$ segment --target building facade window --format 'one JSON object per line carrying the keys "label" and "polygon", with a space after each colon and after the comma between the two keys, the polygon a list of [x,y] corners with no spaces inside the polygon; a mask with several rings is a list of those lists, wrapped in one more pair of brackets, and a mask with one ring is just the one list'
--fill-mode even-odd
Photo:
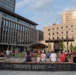
{"label": "building facade window", "polygon": [[54,28],[51,29],[54,30]]}
{"label": "building facade window", "polygon": [[49,34],[50,36],[50,33]]}
{"label": "building facade window", "polygon": [[70,26],[73,27],[73,25]]}
{"label": "building facade window", "polygon": [[59,39],[59,37],[56,38]]}
{"label": "building facade window", "polygon": [[63,34],[63,32],[60,33]]}
{"label": "building facade window", "polygon": [[53,39],[55,39],[54,36]]}
{"label": "building facade window", "polygon": [[57,34],[59,34],[58,31]]}
{"label": "building facade window", "polygon": [[58,31],[58,26],[57,29]]}
{"label": "building facade window", "polygon": [[65,27],[68,28],[68,26]]}
{"label": "building facade window", "polygon": [[63,29],[63,27],[60,28]]}
{"label": "building facade window", "polygon": [[[37,43],[37,30],[34,28],[27,26],[16,21],[13,21],[11,17],[11,19],[9,19],[3,16],[1,16],[2,21],[1,19],[2,23],[1,21],[1,32],[0,37],[1,35],[0,39],[0,43],[3,43],[8,45],[8,43],[12,45],[23,45],[21,46],[26,45],[30,45],[36,43]],[[27,24],[28,24],[28,23],[27,22]]]}
{"label": "building facade window", "polygon": [[63,37],[62,38],[63,40]]}
{"label": "building facade window", "polygon": [[47,30],[50,31],[50,29]]}
{"label": "building facade window", "polygon": [[68,33],[68,31],[65,32]]}
{"label": "building facade window", "polygon": [[15,0],[5,0],[7,1],[3,0],[0,0],[0,7],[1,7],[7,10],[14,12],[15,10]]}
{"label": "building facade window", "polygon": [[49,39],[50,41],[50,38]]}
{"label": "building facade window", "polygon": [[54,35],[54,33],[51,34]]}

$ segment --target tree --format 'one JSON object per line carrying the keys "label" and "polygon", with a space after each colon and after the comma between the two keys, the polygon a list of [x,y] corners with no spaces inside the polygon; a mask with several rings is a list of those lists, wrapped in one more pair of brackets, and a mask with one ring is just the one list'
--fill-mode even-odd
{"label": "tree", "polygon": [[48,50],[51,51],[52,46],[50,45],[52,44],[48,43]]}
{"label": "tree", "polygon": [[60,49],[63,50],[64,50],[65,46],[63,42],[63,39],[60,43]]}
{"label": "tree", "polygon": [[74,45],[73,50],[76,51],[76,46],[75,47]]}
{"label": "tree", "polygon": [[70,46],[70,50],[72,50],[73,52],[74,47],[71,42]]}

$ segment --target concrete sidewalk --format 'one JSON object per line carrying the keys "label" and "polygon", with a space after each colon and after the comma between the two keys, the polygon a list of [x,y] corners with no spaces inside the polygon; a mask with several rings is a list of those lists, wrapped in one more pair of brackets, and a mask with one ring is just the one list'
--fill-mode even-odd
{"label": "concrete sidewalk", "polygon": [[6,59],[6,57],[0,57],[0,60],[2,60]]}
{"label": "concrete sidewalk", "polygon": [[6,71],[0,70],[0,75],[76,75],[76,72],[74,71],[69,72],[71,71],[67,71],[63,72],[64,71],[58,72],[53,72],[49,71],[51,72],[46,71],[48,72],[42,71]]}

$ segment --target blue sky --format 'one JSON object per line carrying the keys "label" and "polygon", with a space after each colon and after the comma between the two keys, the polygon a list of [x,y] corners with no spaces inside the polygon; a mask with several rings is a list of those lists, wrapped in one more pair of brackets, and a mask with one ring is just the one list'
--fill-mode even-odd
{"label": "blue sky", "polygon": [[67,11],[76,10],[76,0],[16,0],[16,11],[15,12],[20,15],[28,19],[30,19],[30,20],[35,22],[39,24],[37,27],[37,29],[42,30],[43,30],[44,27],[47,26],[51,25],[55,23],[58,24],[62,23],[62,12]]}

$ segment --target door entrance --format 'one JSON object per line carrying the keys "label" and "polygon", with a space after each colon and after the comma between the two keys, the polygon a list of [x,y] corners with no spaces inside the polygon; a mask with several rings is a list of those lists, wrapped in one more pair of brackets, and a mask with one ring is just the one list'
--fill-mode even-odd
{"label": "door entrance", "polygon": [[60,50],[60,43],[58,42],[54,42],[54,50],[55,52],[59,52]]}

